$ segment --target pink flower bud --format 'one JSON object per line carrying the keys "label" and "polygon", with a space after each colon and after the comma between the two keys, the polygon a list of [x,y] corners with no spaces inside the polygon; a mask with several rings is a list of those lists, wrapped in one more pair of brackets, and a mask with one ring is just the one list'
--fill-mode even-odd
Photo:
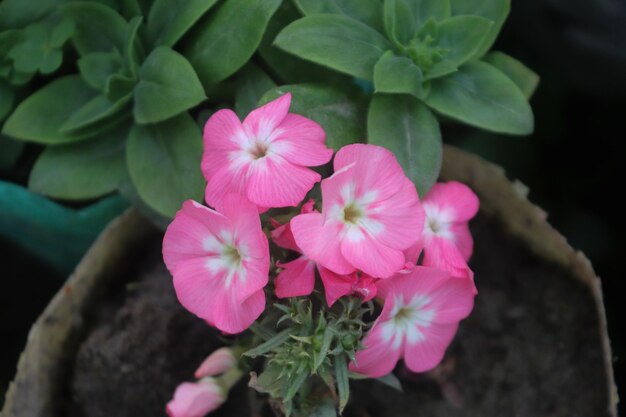
{"label": "pink flower bud", "polygon": [[221,374],[236,366],[236,360],[231,349],[224,347],[215,351],[204,360],[195,372],[195,377],[199,379],[203,377],[213,376]]}
{"label": "pink flower bud", "polygon": [[173,417],[203,417],[208,413],[220,407],[226,399],[226,397],[222,389],[213,378],[205,378],[195,383],[185,382],[177,387],[172,400],[167,404],[166,409],[168,416]]}

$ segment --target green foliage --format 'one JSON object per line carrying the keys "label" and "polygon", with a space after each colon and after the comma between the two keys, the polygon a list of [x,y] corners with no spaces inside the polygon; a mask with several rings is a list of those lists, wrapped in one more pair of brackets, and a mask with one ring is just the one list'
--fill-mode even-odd
{"label": "green foliage", "polygon": [[152,46],[164,46],[173,47],[184,34],[206,13],[207,13],[218,0],[192,0],[182,1],[160,0],[154,0],[147,19],[147,35]]}
{"label": "green foliage", "polygon": [[115,191],[127,176],[125,154],[126,139],[129,129],[129,124],[124,124],[115,129],[104,132],[89,140],[73,144],[49,147],[39,156],[31,172],[28,185],[31,190],[55,198],[77,200],[95,198]]}
{"label": "green foliage", "polygon": [[394,153],[406,174],[415,184],[420,195],[424,196],[436,181],[442,163],[442,140],[438,122],[436,118],[423,103],[413,97],[406,95],[375,94],[369,109],[368,122],[368,142],[374,144],[386,147]]}
{"label": "green foliage", "polygon": [[410,59],[406,57],[394,55],[393,51],[387,51],[376,64],[374,68],[374,85],[376,93],[387,93],[410,94],[418,98],[424,98],[426,90],[423,84],[424,76],[421,69]]}
{"label": "green foliage", "polygon": [[76,29],[72,40],[77,50],[81,56],[95,52],[111,52],[116,51],[121,52],[126,50],[126,37],[128,24],[120,14],[114,10],[102,4],[92,2],[81,1],[77,2],[71,2],[62,8],[64,15],[74,21]]}
{"label": "green foliage", "polygon": [[291,112],[303,115],[313,120],[322,126],[326,134],[326,145],[336,150],[348,144],[362,141],[365,137],[364,123],[366,110],[364,101],[359,96],[357,92],[347,93],[335,87],[313,84],[302,84],[277,87],[264,95],[258,105],[264,104],[288,92],[292,92]]}
{"label": "green foliage", "polygon": [[275,41],[276,45],[283,49],[300,57],[356,77],[372,80],[374,66],[387,49],[391,49],[391,44],[379,33],[365,24],[343,15],[311,15],[303,18],[287,26],[278,36]]}
{"label": "green foliage", "polygon": [[352,18],[380,31],[383,27],[382,18],[382,5],[380,0],[293,0],[298,8],[304,15],[325,14],[341,14]]}
{"label": "green foliage", "polygon": [[0,79],[0,121],[2,121],[6,115],[10,112],[13,106],[14,98],[15,94],[13,88],[6,82]]}
{"label": "green foliage", "polygon": [[534,93],[539,83],[540,79],[538,75],[518,60],[504,53],[495,51],[485,56],[484,61],[490,64],[501,71],[517,85],[527,99],[530,99]]}
{"label": "green foliage", "polygon": [[511,4],[511,0],[450,0],[452,15],[474,15],[486,18],[494,23],[489,33],[484,40],[482,46],[475,52],[474,57],[482,57],[493,45],[510,11]]}
{"label": "green foliage", "polygon": [[485,62],[474,61],[465,65],[457,72],[449,76],[434,81],[429,95],[425,101],[430,107],[447,116],[481,128],[503,133],[518,134],[528,134],[532,132],[534,123],[532,111],[524,95],[515,84],[500,71]]}
{"label": "green foliage", "polygon": [[236,79],[235,102],[235,110],[238,116],[242,119],[252,110],[257,107],[259,102],[265,93],[276,86],[270,77],[257,65],[251,61],[239,72]]}
{"label": "green foliage", "polygon": [[280,4],[282,0],[226,0],[215,13],[200,21],[198,28],[189,38],[182,53],[190,60],[205,88],[213,85],[233,74],[247,62],[260,44],[266,27],[270,19]]}
{"label": "green foliage", "polygon": [[190,199],[201,201],[204,189],[204,181],[199,169],[202,150],[202,140],[201,133],[193,119],[187,113],[157,124],[144,126],[134,125],[130,132],[126,155],[129,174],[142,200],[159,213],[171,218],[180,208],[183,201]]}
{"label": "green foliage", "polygon": [[138,83],[134,90],[134,107],[133,111],[135,119],[139,124],[154,123],[167,119],[183,112],[201,103],[205,98],[202,85],[190,63],[180,54],[167,47],[162,46],[155,49],[147,58],[140,70]]}

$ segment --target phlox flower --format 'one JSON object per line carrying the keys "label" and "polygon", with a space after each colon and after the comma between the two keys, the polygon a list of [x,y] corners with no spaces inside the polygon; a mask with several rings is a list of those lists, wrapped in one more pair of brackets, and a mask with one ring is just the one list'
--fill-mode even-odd
{"label": "phlox flower", "polygon": [[169,417],[203,417],[208,413],[218,408],[225,402],[226,398],[224,391],[213,378],[204,378],[199,381],[194,383],[190,382],[184,382],[177,387],[173,398],[166,406],[166,411]]}
{"label": "phlox flower", "polygon": [[[426,216],[422,238],[416,247],[423,248],[424,254],[422,264],[446,270],[458,277],[465,277],[473,279],[473,273],[467,264],[473,250],[473,240],[468,223],[477,213],[479,206],[479,201],[477,197],[469,187],[459,182],[450,182],[446,183],[437,183],[422,201]],[[419,253],[419,250],[413,252]]]}
{"label": "phlox flower", "polygon": [[423,230],[424,214],[415,187],[405,175],[393,154],[386,149],[375,145],[353,144],[344,147],[337,152],[334,161],[335,174],[321,182],[323,213],[300,214],[292,219],[291,226],[297,245],[308,258],[339,275],[348,275],[359,269],[371,277],[382,278],[390,277],[405,266],[405,256],[403,251],[416,244]]}
{"label": "phlox flower", "polygon": [[[372,299],[376,294],[376,287],[373,278],[355,271],[347,275],[339,275],[321,266],[307,256],[303,255],[287,263],[276,262],[281,269],[275,280],[275,293],[278,298],[305,296],[312,293],[315,283],[315,271],[317,267],[325,289],[325,295],[327,303],[330,307],[340,298],[347,295],[358,295],[365,301]],[[272,239],[277,246],[302,254],[302,252],[295,241],[291,228],[290,222],[283,225],[273,220],[275,228],[272,232]],[[302,207],[301,213],[306,214],[315,212],[313,199],[309,199]]]}
{"label": "phlox flower", "polygon": [[365,349],[358,351],[354,362],[350,363],[350,370],[374,378],[384,376],[393,370],[398,360],[404,359],[406,366],[414,372],[425,372],[435,367],[442,359],[457,330],[460,321],[469,315],[473,307],[473,286],[470,280],[461,280],[451,276],[449,272],[427,267],[417,266],[409,273],[399,274],[389,279],[378,281],[378,296],[384,299],[383,310],[363,342]]}
{"label": "phlox flower", "polygon": [[288,93],[275,100],[251,112],[242,123],[233,111],[228,109],[219,110],[207,122],[204,129],[204,151],[201,166],[202,171],[207,181],[205,199],[210,206],[216,207],[227,193],[238,193],[245,196],[262,210],[271,207],[297,206],[316,182],[320,181],[321,175],[306,167],[323,165],[331,159],[333,151],[325,146],[325,133],[318,124],[307,118],[296,114],[288,113],[292,95]]}
{"label": "phlox flower", "polygon": [[181,304],[190,311],[226,333],[238,333],[246,329],[264,311],[265,299],[263,288],[268,283],[269,263],[269,251],[267,238],[262,231],[257,207],[242,196],[230,193],[222,199],[216,211],[190,200],[186,201],[166,231],[163,243],[163,254],[166,265],[173,276],[176,293]]}
{"label": "phlox flower", "polygon": [[198,379],[209,376],[215,376],[226,372],[237,365],[237,361],[231,348],[225,347],[218,349],[209,355],[200,365],[193,375]]}

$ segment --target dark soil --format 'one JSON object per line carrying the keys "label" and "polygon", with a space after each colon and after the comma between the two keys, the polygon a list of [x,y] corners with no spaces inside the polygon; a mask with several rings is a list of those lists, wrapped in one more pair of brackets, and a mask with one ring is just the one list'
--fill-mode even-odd
{"label": "dark soil", "polygon": [[[351,403],[345,413],[349,417],[384,416],[474,417],[507,416],[522,417],[599,417],[607,415],[605,379],[595,308],[589,292],[559,269],[538,259],[502,233],[493,221],[479,216],[472,226],[476,244],[472,263],[479,291],[474,312],[463,324],[442,365],[435,371],[425,375],[412,375],[399,366],[396,372],[402,379],[404,394],[375,381],[352,382],[353,394]],[[216,333],[179,306],[175,298],[169,275],[161,263],[156,245],[140,279],[118,294],[116,301],[100,308],[93,330],[83,344],[76,359],[70,417],[152,417],[164,415],[164,407],[178,382],[191,379],[193,371],[202,359],[220,343]],[[257,416],[249,408],[246,384],[241,384],[226,405],[212,416]]]}

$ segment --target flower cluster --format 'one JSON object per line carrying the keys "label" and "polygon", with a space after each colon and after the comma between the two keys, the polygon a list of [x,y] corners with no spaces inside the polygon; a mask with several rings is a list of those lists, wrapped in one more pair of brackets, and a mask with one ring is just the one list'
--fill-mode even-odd
{"label": "flower cluster", "polygon": [[[207,182],[205,198],[210,208],[193,201],[186,201],[166,232],[163,244],[164,261],[174,277],[174,286],[180,302],[190,311],[225,333],[236,334],[246,330],[266,309],[266,287],[271,281],[276,299],[310,296],[316,287],[316,275],[320,278],[327,310],[343,297],[357,298],[363,302],[376,299],[383,309],[351,358],[350,370],[371,377],[379,377],[391,372],[401,358],[412,372],[425,372],[440,362],[462,319],[470,313],[476,293],[472,272],[467,264],[474,244],[467,223],[478,211],[478,199],[467,186],[454,182],[436,184],[422,201],[393,154],[383,147],[354,143],[335,152],[325,146],[325,132],[316,122],[289,112],[291,96],[287,94],[253,111],[241,122],[231,110],[220,110],[209,119],[204,130],[204,153],[201,168]],[[264,232],[260,214],[272,209],[297,206],[303,203],[298,213],[283,224],[271,217]],[[328,164],[332,158],[333,174],[326,179],[311,168]],[[321,203],[305,197],[321,180]],[[276,249],[270,255],[269,235]]]}

